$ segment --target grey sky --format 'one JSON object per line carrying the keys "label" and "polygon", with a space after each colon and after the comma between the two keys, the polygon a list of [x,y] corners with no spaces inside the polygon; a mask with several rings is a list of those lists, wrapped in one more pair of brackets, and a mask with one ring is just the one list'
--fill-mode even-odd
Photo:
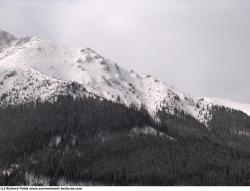
{"label": "grey sky", "polygon": [[81,47],[90,47],[106,57],[117,62],[122,66],[128,69],[132,69],[142,74],[149,73],[171,85],[179,89],[198,96],[208,96],[226,98],[233,100],[250,103],[250,1],[246,0],[70,0],[0,0],[0,28],[18,36],[28,35],[37,36],[70,46]]}

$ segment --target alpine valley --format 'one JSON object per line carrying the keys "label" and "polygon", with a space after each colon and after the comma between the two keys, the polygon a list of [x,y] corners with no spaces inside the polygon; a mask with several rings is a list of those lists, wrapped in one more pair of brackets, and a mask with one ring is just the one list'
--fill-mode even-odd
{"label": "alpine valley", "polygon": [[215,98],[195,97],[174,88],[149,75],[141,75],[131,70],[127,70],[112,61],[103,57],[90,48],[70,48],[47,41],[39,38],[27,37],[18,38],[0,29],[0,185],[250,185],[250,104],[244,104]]}

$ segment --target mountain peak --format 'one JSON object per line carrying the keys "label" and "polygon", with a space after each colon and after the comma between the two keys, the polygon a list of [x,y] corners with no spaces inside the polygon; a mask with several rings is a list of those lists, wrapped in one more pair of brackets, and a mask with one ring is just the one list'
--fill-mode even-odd
{"label": "mountain peak", "polygon": [[15,36],[5,31],[0,29],[0,38],[3,36],[10,36],[14,37]]}
{"label": "mountain peak", "polygon": [[1,30],[0,31],[0,49],[10,46],[11,44],[17,40],[17,38],[13,35],[5,31]]}
{"label": "mountain peak", "polygon": [[[91,94],[108,100],[117,101],[118,96],[120,102],[128,106],[132,104],[141,107],[143,104],[150,114],[155,115],[161,108],[166,108],[169,113],[173,113],[176,109],[184,112],[192,116],[206,125],[210,118],[209,113],[210,105],[216,104],[207,100],[196,98],[173,88],[160,81],[148,74],[141,76],[133,71],[128,71],[114,62],[103,57],[90,48],[70,48],[54,44],[54,43],[43,39],[30,37],[17,38],[7,32],[1,31],[0,34],[1,45],[5,48],[0,51],[0,95],[14,95],[18,97],[14,102],[22,102],[26,100],[34,100],[38,98],[34,95],[43,95],[44,99],[48,99],[57,93],[59,88],[65,94],[65,84],[78,83]],[[80,92],[81,95],[86,92]]]}

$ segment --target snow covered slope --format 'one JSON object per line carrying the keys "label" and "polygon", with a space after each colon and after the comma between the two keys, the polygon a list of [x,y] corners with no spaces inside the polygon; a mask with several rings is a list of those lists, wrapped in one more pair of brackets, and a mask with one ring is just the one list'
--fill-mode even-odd
{"label": "snow covered slope", "polygon": [[[208,99],[196,98],[170,87],[164,83],[149,75],[145,75],[141,76],[133,71],[129,71],[119,66],[115,63],[103,57],[94,51],[88,48],[71,48],[60,46],[48,41],[42,39],[29,37],[17,38],[5,32],[0,31],[0,104],[7,103],[16,104],[35,100],[39,98],[43,100],[52,98],[57,95],[70,93],[77,96],[86,95],[94,95],[106,99],[119,102],[128,105],[133,104],[139,107],[144,105],[149,112],[154,116],[159,108],[166,107],[168,112],[173,113],[175,109],[183,111],[191,115],[206,125],[211,116],[209,111],[213,104],[218,104]],[[74,89],[77,85],[77,91]]]}
{"label": "snow covered slope", "polygon": [[215,98],[204,98],[204,100],[205,100],[209,103],[222,106],[237,110],[241,111],[245,113],[250,116],[250,104],[246,104],[232,101],[223,99]]}

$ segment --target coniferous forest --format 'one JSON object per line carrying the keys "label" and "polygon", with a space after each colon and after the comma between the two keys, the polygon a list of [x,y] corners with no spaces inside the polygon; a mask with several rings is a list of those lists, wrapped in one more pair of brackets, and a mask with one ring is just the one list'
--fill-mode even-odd
{"label": "coniferous forest", "polygon": [[[250,120],[248,116],[241,112],[220,107],[214,107],[212,111],[214,117],[210,122],[209,129],[190,116],[180,112],[173,115],[167,114],[163,108],[157,114],[162,123],[153,120],[144,108],[138,109],[134,106],[127,107],[121,104],[89,97],[75,98],[68,96],[61,96],[54,102],[37,102],[20,105],[1,107],[0,112],[0,185],[29,185],[27,178],[30,174],[40,177],[47,177],[49,185],[58,185],[58,181],[62,178],[68,181],[75,182],[84,181],[99,185],[237,185],[250,185],[250,156],[249,145]],[[146,127],[151,127],[156,130],[157,134],[144,133],[134,134],[133,128],[142,129]],[[163,134],[169,136],[159,136]]]}

